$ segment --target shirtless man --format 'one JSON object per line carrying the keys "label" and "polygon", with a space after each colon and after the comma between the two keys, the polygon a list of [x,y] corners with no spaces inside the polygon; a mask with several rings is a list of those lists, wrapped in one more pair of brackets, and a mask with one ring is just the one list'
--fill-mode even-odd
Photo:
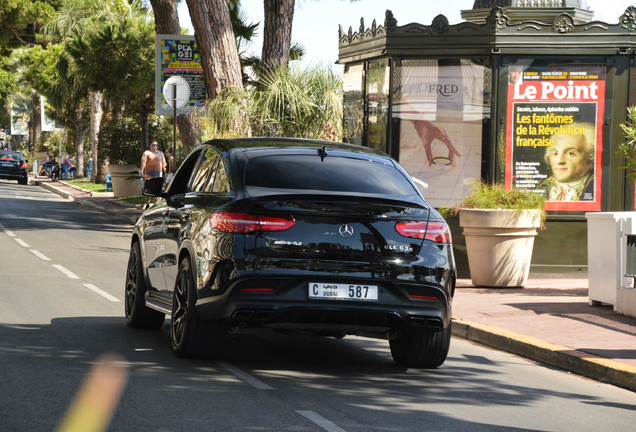
{"label": "shirtless man", "polygon": [[[145,151],[142,156],[140,172],[144,179],[163,177],[163,174],[166,170],[166,159],[162,152],[158,150],[158,142],[155,140],[150,143],[150,149]],[[150,197],[146,197],[146,205],[144,209],[148,208],[150,204]]]}

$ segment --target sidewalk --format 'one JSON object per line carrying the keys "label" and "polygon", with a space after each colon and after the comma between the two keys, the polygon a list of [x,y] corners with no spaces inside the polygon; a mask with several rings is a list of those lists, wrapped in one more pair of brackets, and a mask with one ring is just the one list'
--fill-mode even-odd
{"label": "sidewalk", "polygon": [[134,224],[139,216],[143,211],[143,205],[135,205],[115,200],[114,201],[112,192],[100,193],[91,193],[70,185],[61,181],[53,181],[47,177],[40,177],[36,178],[30,177],[29,182],[34,185],[42,187],[59,195],[74,201],[81,205],[83,205],[108,213],[123,219],[132,224]]}
{"label": "sidewalk", "polygon": [[[636,319],[615,313],[611,306],[589,306],[588,301],[588,278],[531,278],[524,289],[503,289],[475,288],[467,278],[458,280],[453,305],[453,335],[515,354],[580,375],[628,389],[636,392]],[[45,188],[77,202],[126,219],[132,225],[142,212],[142,207],[118,202],[112,199],[112,193],[92,195],[59,181],[52,182],[49,178],[30,179],[31,183]]]}

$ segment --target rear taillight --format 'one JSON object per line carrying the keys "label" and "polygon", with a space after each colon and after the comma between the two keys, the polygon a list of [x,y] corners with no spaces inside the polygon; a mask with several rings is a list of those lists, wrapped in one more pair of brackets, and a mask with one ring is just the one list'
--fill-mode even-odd
{"label": "rear taillight", "polygon": [[20,168],[25,169],[27,168],[27,164],[24,162],[22,162],[22,164]]}
{"label": "rear taillight", "polygon": [[211,224],[213,229],[224,232],[233,232],[242,233],[258,231],[283,231],[292,227],[295,223],[292,216],[283,217],[259,216],[246,213],[232,212],[218,212],[211,215]]}
{"label": "rear taillight", "polygon": [[442,221],[427,222],[407,221],[398,221],[395,226],[396,231],[403,236],[413,238],[424,239],[439,243],[451,243],[451,235],[447,224]]}

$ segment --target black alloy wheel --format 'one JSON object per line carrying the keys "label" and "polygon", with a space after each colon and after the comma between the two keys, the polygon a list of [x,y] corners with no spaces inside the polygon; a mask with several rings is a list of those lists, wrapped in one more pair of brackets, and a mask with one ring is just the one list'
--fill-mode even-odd
{"label": "black alloy wheel", "polygon": [[412,328],[397,338],[390,341],[390,347],[393,358],[396,364],[400,366],[414,368],[425,368],[429,369],[436,368],[443,364],[446,359],[449,350],[452,331],[452,321],[446,328],[440,331],[423,328]]}
{"label": "black alloy wheel", "polygon": [[194,276],[189,258],[185,257],[181,262],[174,291],[171,319],[171,342],[173,352],[179,357],[209,358],[217,356],[223,349],[228,337],[227,325],[219,321],[207,321],[202,319],[195,309],[196,295]]}
{"label": "black alloy wheel", "polygon": [[143,272],[139,242],[135,242],[132,246],[129,258],[126,275],[125,298],[125,318],[129,327],[133,328],[154,329],[158,329],[163,325],[165,318],[165,314],[149,308],[145,304],[145,297],[146,287]]}

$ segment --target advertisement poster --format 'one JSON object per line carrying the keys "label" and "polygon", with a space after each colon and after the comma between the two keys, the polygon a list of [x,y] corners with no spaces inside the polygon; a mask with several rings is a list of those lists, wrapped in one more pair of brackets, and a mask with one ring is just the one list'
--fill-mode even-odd
{"label": "advertisement poster", "polygon": [[490,95],[485,89],[489,87],[490,79],[489,69],[468,59],[440,60],[404,60],[394,73],[395,86],[396,90],[393,103],[393,118],[399,120],[400,129],[399,146],[399,162],[415,180],[427,201],[435,207],[458,204],[469,191],[473,182],[481,177],[481,156],[483,123],[490,110]]}
{"label": "advertisement poster", "polygon": [[48,104],[46,97],[42,96],[41,99],[41,130],[48,132],[55,130],[55,120],[51,119],[51,115],[54,110],[52,106]]}
{"label": "advertisement poster", "polygon": [[590,211],[601,210],[602,148],[602,121],[604,109],[605,89],[604,69],[594,66],[579,65],[573,66],[533,68],[529,67],[509,66],[508,78],[505,187],[535,191],[544,195],[547,201],[546,210],[555,211]]}
{"label": "advertisement poster", "polygon": [[155,106],[157,115],[173,115],[173,108],[165,101],[162,90],[166,81],[173,76],[180,76],[187,81],[190,91],[190,98],[184,107],[178,109],[176,114],[188,114],[196,107],[203,105],[207,98],[207,92],[201,59],[194,36],[180,35],[156,35],[156,58],[155,87]]}
{"label": "advertisement poster", "polygon": [[12,108],[10,113],[11,117],[11,135],[20,135],[24,136],[28,135],[29,122],[30,118],[28,112]]}

